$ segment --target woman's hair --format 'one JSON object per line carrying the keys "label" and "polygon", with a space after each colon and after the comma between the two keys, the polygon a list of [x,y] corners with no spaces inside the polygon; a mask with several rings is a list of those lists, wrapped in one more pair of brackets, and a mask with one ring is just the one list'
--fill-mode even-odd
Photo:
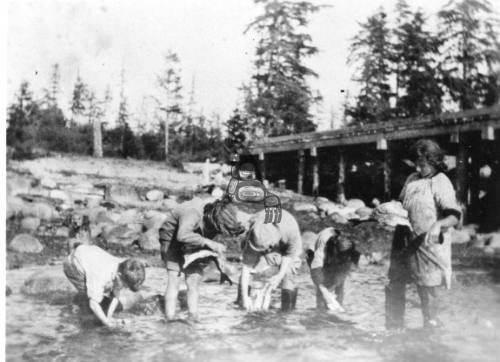
{"label": "woman's hair", "polygon": [[226,196],[204,206],[203,215],[203,220],[206,227],[213,230],[218,233],[233,236],[239,235],[246,230],[236,217],[237,209]]}
{"label": "woman's hair", "polygon": [[443,172],[447,170],[447,166],[444,160],[444,152],[437,143],[431,140],[427,139],[422,139],[417,141],[413,147],[414,158],[415,160],[422,157],[430,164],[435,167],[438,172]]}
{"label": "woman's hair", "polygon": [[118,268],[121,278],[127,287],[133,291],[136,292],[145,280],[145,270],[144,263],[137,259],[133,258],[129,258],[119,264]]}

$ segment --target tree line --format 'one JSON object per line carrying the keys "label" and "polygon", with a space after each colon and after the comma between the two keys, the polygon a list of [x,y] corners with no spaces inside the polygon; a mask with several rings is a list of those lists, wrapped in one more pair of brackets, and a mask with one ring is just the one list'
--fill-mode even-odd
{"label": "tree line", "polygon": [[[26,81],[22,83],[14,101],[8,109],[7,142],[16,157],[29,157],[36,148],[101,156],[144,158],[178,163],[185,160],[201,161],[208,157],[222,160],[229,152],[242,151],[253,139],[313,131],[317,128],[310,108],[322,100],[321,95],[309,85],[309,80],[319,75],[306,65],[306,60],[319,52],[307,29],[312,16],[324,7],[307,1],[267,0],[253,0],[263,11],[247,27],[245,33],[251,31],[257,35],[257,43],[253,60],[253,71],[248,81],[241,86],[241,100],[230,118],[221,123],[219,117],[193,113],[194,87],[187,97],[182,86],[180,58],[170,50],[165,56],[163,69],[157,74],[154,95],[148,95],[153,105],[153,119],[140,119],[141,123],[155,124],[153,128],[132,130],[130,126],[131,115],[127,101],[125,76],[122,71],[118,113],[115,126],[111,127],[103,121],[109,113],[112,94],[110,88],[100,98],[78,74],[74,86],[70,107],[71,115],[67,120],[57,102],[59,87],[59,66],[53,65],[51,81],[40,100],[35,98]],[[352,39],[348,63],[356,68],[352,77],[359,85],[359,91],[343,105],[344,125],[383,122],[393,118],[404,118],[440,113],[447,110],[464,110],[498,103],[500,95],[500,48],[498,33],[499,20],[489,0],[452,0],[436,14],[431,15],[438,25],[430,31],[429,17],[420,10],[412,9],[405,0],[398,0],[390,14],[382,8],[359,25],[359,31]],[[392,23],[388,21],[389,14],[396,20]]]}

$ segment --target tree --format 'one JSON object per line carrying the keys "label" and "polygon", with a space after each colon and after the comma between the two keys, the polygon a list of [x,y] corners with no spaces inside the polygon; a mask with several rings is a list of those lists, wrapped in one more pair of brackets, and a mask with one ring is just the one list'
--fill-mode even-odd
{"label": "tree", "polygon": [[86,84],[82,80],[80,76],[79,71],[77,77],[74,87],[70,107],[72,115],[72,121],[79,125],[83,124],[82,119],[85,116],[86,110],[85,104],[88,97],[88,90]]}
{"label": "tree", "polygon": [[16,96],[16,102],[11,105],[8,110],[8,125],[6,135],[8,146],[13,147],[14,151],[12,156],[15,158],[23,158],[31,156],[36,135],[37,121],[40,110],[38,104],[33,99],[33,94],[29,89],[29,82],[23,81]]}
{"label": "tree", "polygon": [[470,109],[485,104],[492,104],[498,101],[498,73],[494,70],[500,63],[500,48],[498,28],[498,18],[495,14],[491,3],[487,0],[464,0],[458,1],[452,0],[438,13],[440,24],[440,37],[445,41],[441,51],[444,55],[443,78],[449,94],[454,101],[458,103],[460,110]]}
{"label": "tree", "polygon": [[59,93],[59,89],[60,75],[59,65],[57,63],[52,66],[52,71],[49,88],[44,89],[45,96],[44,98],[44,102],[47,108],[55,108],[58,106],[57,102],[57,98]]}
{"label": "tree", "polygon": [[309,21],[309,15],[318,11],[321,6],[316,6],[306,1],[296,2],[280,0],[254,0],[258,4],[264,4],[264,13],[256,18],[245,31],[253,30],[260,36],[256,51],[255,72],[249,84],[244,87],[246,103],[246,111],[250,117],[253,129],[260,131],[265,137],[286,134],[313,131],[316,127],[312,120],[310,109],[311,104],[320,100],[319,95],[315,95],[307,83],[307,77],[318,76],[315,72],[304,65],[304,59],[317,53],[318,49],[312,45],[311,36],[304,30]]}
{"label": "tree", "polygon": [[359,32],[353,39],[350,49],[349,64],[357,65],[357,73],[359,76],[353,79],[361,84],[361,89],[356,101],[356,105],[347,109],[347,114],[353,119],[352,123],[369,123],[382,122],[388,120],[391,116],[390,99],[392,95],[389,83],[389,78],[391,74],[391,58],[392,60],[390,37],[390,31],[387,25],[386,14],[381,8],[377,13],[369,17],[365,23],[360,24],[361,28]]}
{"label": "tree", "polygon": [[436,114],[441,112],[441,100],[443,95],[442,86],[440,78],[439,65],[436,60],[439,56],[439,47],[441,43],[440,39],[424,29],[425,21],[422,11],[412,12],[404,0],[400,0],[397,5],[396,12],[397,23],[394,31],[395,39],[393,47],[392,60],[396,73],[396,115],[400,117],[412,117],[429,114]]}
{"label": "tree", "polygon": [[169,131],[171,120],[182,113],[181,108],[182,95],[181,92],[182,88],[181,83],[179,63],[179,59],[176,53],[169,51],[165,57],[165,68],[157,77],[157,84],[161,93],[161,98],[154,98],[157,103],[159,111],[163,113],[163,117],[165,137],[165,160],[168,161],[169,151]]}
{"label": "tree", "polygon": [[230,153],[240,153],[246,146],[248,139],[248,135],[250,132],[250,127],[248,118],[242,115],[238,109],[235,109],[232,116],[228,119],[225,125],[227,128],[227,136],[224,141],[225,146]]}

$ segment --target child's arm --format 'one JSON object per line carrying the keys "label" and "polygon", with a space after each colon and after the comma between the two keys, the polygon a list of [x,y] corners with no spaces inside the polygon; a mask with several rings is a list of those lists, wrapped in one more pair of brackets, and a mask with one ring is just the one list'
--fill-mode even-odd
{"label": "child's arm", "polygon": [[111,319],[113,314],[115,311],[118,305],[119,301],[117,297],[113,297],[113,298],[108,309],[107,316],[108,319]]}
{"label": "child's arm", "polygon": [[89,303],[90,308],[93,312],[103,324],[110,328],[114,326],[114,324],[112,320],[107,318],[102,308],[99,303],[92,299],[91,300],[90,298]]}
{"label": "child's arm", "polygon": [[280,268],[277,274],[270,278],[269,283],[271,290],[276,289],[286,274],[288,272],[292,262],[292,258],[288,256],[282,256],[281,261]]}

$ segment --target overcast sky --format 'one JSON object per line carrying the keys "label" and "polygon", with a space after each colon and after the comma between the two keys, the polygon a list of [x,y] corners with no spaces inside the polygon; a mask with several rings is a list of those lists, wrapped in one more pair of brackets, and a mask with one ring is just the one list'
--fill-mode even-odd
{"label": "overcast sky", "polygon": [[[36,96],[42,96],[42,90],[49,82],[52,64],[59,63],[61,73],[61,92],[59,102],[67,115],[72,90],[78,71],[83,79],[101,97],[107,85],[111,87],[114,101],[111,107],[110,117],[115,119],[119,94],[121,67],[125,69],[125,93],[128,98],[130,111],[137,115],[147,112],[148,104],[143,105],[143,99],[154,92],[156,75],[162,68],[164,54],[170,49],[178,53],[181,61],[184,87],[188,92],[195,78],[195,98],[197,109],[208,115],[216,111],[225,119],[236,106],[241,94],[238,89],[241,84],[248,81],[252,71],[255,43],[253,33],[243,34],[244,28],[262,9],[250,0],[143,0],[139,1],[119,0],[108,1],[94,0],[9,0],[8,12],[7,102],[11,102],[22,80],[29,81]],[[359,28],[358,24],[372,14],[381,6],[390,11],[394,8],[395,0],[324,0],[319,3],[332,5],[311,16],[310,32],[320,52],[307,62],[320,76],[310,83],[324,96],[324,101],[315,111],[322,130],[327,126],[330,110],[340,115],[343,98],[340,89],[350,89],[353,95],[355,86],[351,79],[354,70],[346,65],[349,42]],[[420,7],[428,14],[435,14],[448,0],[408,0],[413,6]]]}

